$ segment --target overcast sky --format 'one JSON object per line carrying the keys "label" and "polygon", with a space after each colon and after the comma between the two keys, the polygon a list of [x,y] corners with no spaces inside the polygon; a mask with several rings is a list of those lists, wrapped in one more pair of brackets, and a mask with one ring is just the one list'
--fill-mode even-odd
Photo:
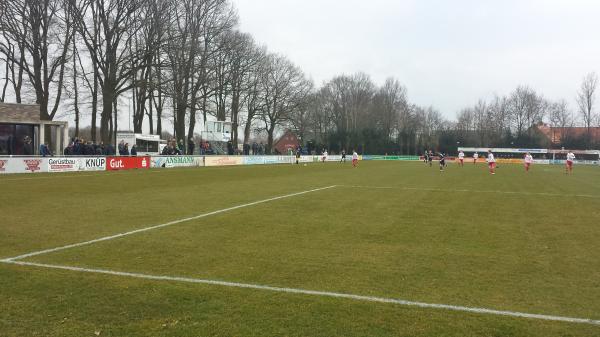
{"label": "overcast sky", "polygon": [[478,99],[507,94],[520,84],[529,85],[551,99],[565,98],[575,108],[574,97],[584,75],[592,71],[600,72],[600,0],[505,0],[501,1],[467,0],[232,0],[239,12],[241,30],[252,34],[259,44],[264,44],[272,51],[285,55],[303,69],[318,85],[338,74],[349,74],[361,71],[368,73],[378,85],[391,76],[397,78],[407,87],[410,101],[424,106],[433,105],[449,118],[454,118],[457,110],[476,103]]}

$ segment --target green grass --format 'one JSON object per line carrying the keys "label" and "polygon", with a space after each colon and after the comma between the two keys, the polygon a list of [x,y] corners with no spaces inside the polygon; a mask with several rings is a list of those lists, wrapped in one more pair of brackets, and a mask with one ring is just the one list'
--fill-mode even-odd
{"label": "green grass", "polygon": [[[272,197],[333,185],[347,185],[264,203],[129,236],[24,259],[29,262],[306,289],[552,315],[600,319],[600,170],[596,167],[576,166],[574,176],[565,176],[561,167],[536,165],[529,175],[518,165],[503,165],[493,177],[481,166],[449,167],[443,174],[418,162],[362,162],[358,169],[336,163],[304,166],[268,166],[184,169],[87,174],[0,176],[0,259],[150,226]],[[4,264],[0,263],[0,336],[146,336],[600,336],[600,326],[487,315],[258,290],[140,279]],[[349,185],[393,188],[353,188]]]}

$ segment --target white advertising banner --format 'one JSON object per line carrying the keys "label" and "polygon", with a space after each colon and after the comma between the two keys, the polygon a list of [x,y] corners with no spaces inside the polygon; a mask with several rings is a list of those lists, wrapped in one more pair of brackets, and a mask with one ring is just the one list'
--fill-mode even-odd
{"label": "white advertising banner", "polygon": [[204,157],[200,156],[152,156],[151,159],[151,168],[164,168],[187,167],[199,167],[204,166]]}
{"label": "white advertising banner", "polygon": [[48,168],[48,172],[74,172],[79,170],[79,158],[51,157],[49,158],[43,158]]}
{"label": "white advertising banner", "polygon": [[33,173],[48,172],[47,160],[44,160],[44,158],[26,157],[5,157],[0,159],[0,174],[21,173]]}
{"label": "white advertising banner", "polygon": [[224,166],[243,165],[244,161],[242,157],[236,156],[230,156],[232,157],[224,156],[206,156],[205,159],[205,166]]}
{"label": "white advertising banner", "polygon": [[84,157],[82,158],[77,158],[78,162],[78,167],[80,171],[105,171],[106,169],[106,158],[104,157]]}

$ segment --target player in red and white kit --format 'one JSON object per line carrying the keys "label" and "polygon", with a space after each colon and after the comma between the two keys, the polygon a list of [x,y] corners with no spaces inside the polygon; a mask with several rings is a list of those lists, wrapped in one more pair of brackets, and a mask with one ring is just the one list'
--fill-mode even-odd
{"label": "player in red and white kit", "polygon": [[566,164],[566,174],[572,174],[573,169],[573,165],[575,158],[574,152],[570,151],[567,153]]}
{"label": "player in red and white kit", "polygon": [[496,162],[493,154],[491,150],[489,150],[488,153],[487,161],[490,173],[493,175],[495,175]]}
{"label": "player in red and white kit", "polygon": [[528,152],[527,152],[524,158],[524,164],[526,172],[529,172],[531,166],[533,162],[533,158],[531,154]]}
{"label": "player in red and white kit", "polygon": [[473,155],[473,164],[476,164],[478,159],[479,155],[476,151]]}
{"label": "player in red and white kit", "polygon": [[358,163],[358,156],[357,152],[353,150],[352,159],[352,163],[353,167],[357,167]]}
{"label": "player in red and white kit", "polygon": [[462,168],[464,165],[464,156],[465,156],[463,151],[461,151],[463,150],[459,151],[458,157],[459,161],[459,164]]}

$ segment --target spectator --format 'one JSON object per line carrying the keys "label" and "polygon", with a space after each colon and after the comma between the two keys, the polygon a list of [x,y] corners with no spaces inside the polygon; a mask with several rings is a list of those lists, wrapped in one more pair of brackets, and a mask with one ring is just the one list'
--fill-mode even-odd
{"label": "spectator", "polygon": [[94,156],[95,154],[95,150],[93,145],[89,140],[83,147],[83,154],[86,156]]}
{"label": "spectator", "polygon": [[96,144],[95,147],[95,154],[98,156],[102,156],[102,155],[104,152],[104,146],[103,142],[100,142],[100,144]]}
{"label": "spectator", "polygon": [[135,143],[133,146],[132,144],[131,151],[130,155],[133,156],[137,156],[137,149]]}
{"label": "spectator", "polygon": [[125,144],[124,140],[121,140],[118,145],[118,149],[119,155],[126,155],[124,154],[125,152]]}
{"label": "spectator", "polygon": [[183,140],[184,139],[180,139],[177,148],[179,150],[179,154],[182,154],[185,150],[185,146]]}
{"label": "spectator", "polygon": [[192,137],[190,137],[188,141],[188,155],[194,155],[195,145],[194,141]]}
{"label": "spectator", "polygon": [[25,136],[24,139],[24,155],[30,156],[34,154],[33,151],[33,146],[31,138],[29,136]]}
{"label": "spectator", "polygon": [[73,143],[70,143],[63,151],[63,155],[68,156],[72,156],[73,154]]}
{"label": "spectator", "polygon": [[228,155],[232,155],[234,154],[234,150],[232,141],[228,141],[227,144],[227,151]]}
{"label": "spectator", "polygon": [[39,151],[41,156],[45,157],[49,156],[53,156],[52,155],[49,148],[47,144],[42,143],[40,146]]}
{"label": "spectator", "polygon": [[122,155],[127,156],[131,155],[130,154],[129,148],[129,144],[127,143],[125,143],[124,150],[124,154]]}

